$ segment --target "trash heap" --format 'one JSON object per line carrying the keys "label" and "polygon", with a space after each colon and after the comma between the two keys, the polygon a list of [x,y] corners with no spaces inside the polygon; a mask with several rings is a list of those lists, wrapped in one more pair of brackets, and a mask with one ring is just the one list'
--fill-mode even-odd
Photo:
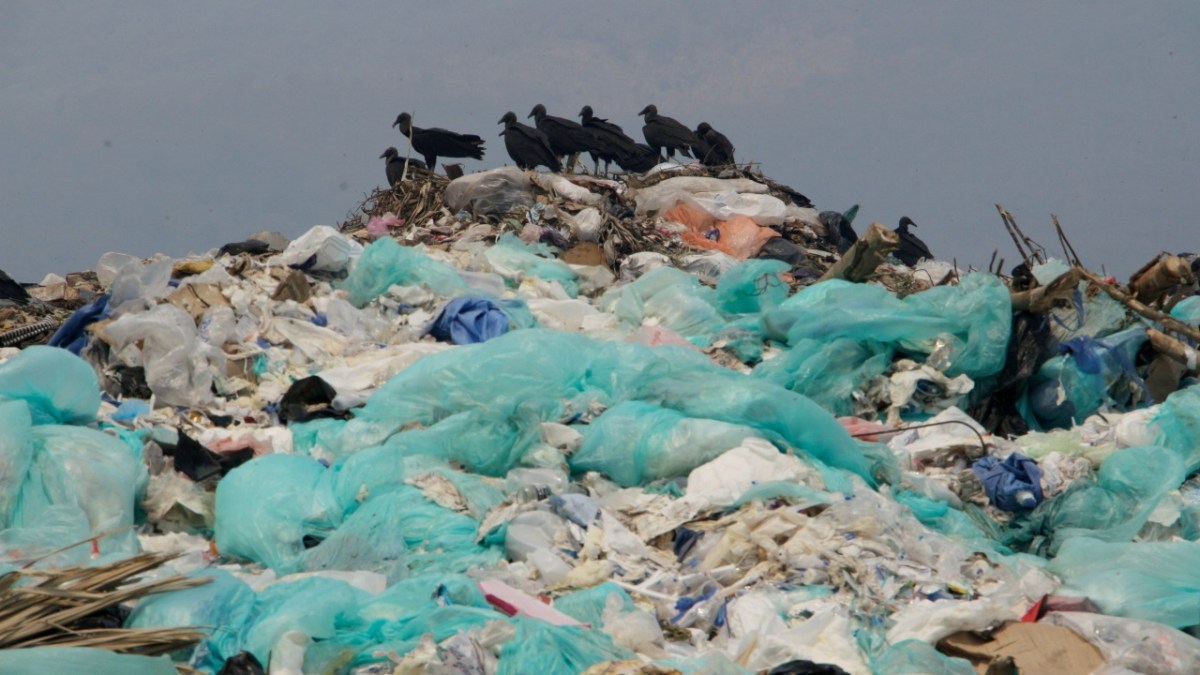
{"label": "trash heap", "polygon": [[845,247],[801,194],[748,171],[662,168],[621,180],[497,169],[448,180],[416,170],[412,180],[373,194],[338,228],[317,226],[293,241],[269,232],[185,260],[104,254],[94,271],[4,296],[0,376],[0,589],[21,587],[31,571],[104,566],[150,553],[169,560],[140,579],[193,579],[185,588],[122,600],[121,631],[201,629],[204,639],[165,658],[49,637],[55,648],[0,648],[2,672],[52,672],[64,663],[89,663],[89,672],[137,675],[187,668],[210,673],[752,673],[1195,672],[1200,666],[1200,387],[1194,387],[1200,306],[1190,259],[1164,255],[1139,272],[1127,288],[1063,262],[1030,256],[1011,277],[928,260],[910,268],[890,257],[896,234],[877,223]]}

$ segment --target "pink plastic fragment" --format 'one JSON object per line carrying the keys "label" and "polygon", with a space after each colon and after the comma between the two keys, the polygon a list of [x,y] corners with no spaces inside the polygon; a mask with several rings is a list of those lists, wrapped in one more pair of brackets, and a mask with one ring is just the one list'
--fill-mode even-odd
{"label": "pink plastic fragment", "polygon": [[510,616],[521,615],[544,621],[550,624],[560,626],[582,626],[586,625],[544,603],[538,599],[508,585],[500,580],[481,580],[478,585],[488,602],[502,612]]}

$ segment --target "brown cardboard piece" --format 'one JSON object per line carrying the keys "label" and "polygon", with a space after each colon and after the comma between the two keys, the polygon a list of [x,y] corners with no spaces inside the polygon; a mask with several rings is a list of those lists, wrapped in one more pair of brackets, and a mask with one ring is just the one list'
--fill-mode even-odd
{"label": "brown cardboard piece", "polygon": [[[1087,675],[1105,663],[1100,651],[1073,631],[1063,627],[1037,623],[1010,622],[993,631],[989,638],[968,632],[959,632],[945,638],[938,643],[938,649],[945,654],[969,659],[978,673],[993,675],[1015,672],[1025,675]],[[1011,658],[1016,670],[1000,667],[989,670],[989,664],[1001,665],[1007,658]]]}
{"label": "brown cardboard piece", "polygon": [[185,310],[197,321],[209,307],[219,305],[229,305],[228,301],[223,296],[219,287],[213,284],[191,284],[175,291],[165,299]]}

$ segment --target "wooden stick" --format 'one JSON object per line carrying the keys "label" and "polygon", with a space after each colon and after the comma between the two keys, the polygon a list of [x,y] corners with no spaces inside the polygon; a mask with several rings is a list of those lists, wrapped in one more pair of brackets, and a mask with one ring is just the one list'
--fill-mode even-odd
{"label": "wooden stick", "polygon": [[1025,250],[1023,246],[1020,238],[1014,230],[1012,226],[1011,217],[1001,204],[995,204],[1006,230],[1010,235],[1016,247],[1024,262],[1028,265],[1030,256]]}
{"label": "wooden stick", "polygon": [[1198,371],[1198,357],[1197,350],[1153,328],[1147,328],[1147,332],[1152,348],[1186,367],[1189,372],[1194,373]]}
{"label": "wooden stick", "polygon": [[867,280],[885,257],[899,246],[899,236],[893,231],[878,223],[872,223],[865,235],[856,242],[819,280],[840,279],[857,282]]}
{"label": "wooden stick", "polygon": [[1098,275],[1083,268],[1077,268],[1082,276],[1097,286],[1113,298],[1141,316],[1148,318],[1161,324],[1166,328],[1184,335],[1196,342],[1200,342],[1200,330],[1181,321],[1169,315],[1149,307],[1129,294],[1106,282]]}
{"label": "wooden stick", "polygon": [[1058,220],[1056,214],[1051,214],[1060,242],[1064,249],[1064,253],[1067,257],[1067,261],[1074,266],[1083,266],[1079,257],[1066,235]]}

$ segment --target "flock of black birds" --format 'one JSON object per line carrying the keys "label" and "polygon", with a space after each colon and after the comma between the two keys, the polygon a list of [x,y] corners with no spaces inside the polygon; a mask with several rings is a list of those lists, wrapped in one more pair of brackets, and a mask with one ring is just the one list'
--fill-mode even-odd
{"label": "flock of black birds", "polygon": [[[538,103],[526,117],[534,119],[535,127],[521,123],[513,111],[506,112],[497,123],[505,126],[500,136],[504,137],[507,152],[518,167],[530,170],[542,165],[552,171],[573,170],[581,153],[588,152],[593,162],[593,173],[599,175],[599,162],[603,161],[606,175],[612,162],[627,172],[645,172],[662,161],[672,159],[676,153],[698,160],[706,166],[734,165],[734,148],[729,139],[704,121],[693,130],[676,120],[659,114],[656,105],[648,105],[639,113],[644,119],[642,130],[646,143],[639,143],[625,133],[621,127],[595,115],[591,106],[585,105],[579,112],[580,122],[549,115],[544,105]],[[403,157],[395,147],[388,147],[379,158],[385,159],[388,184],[394,186],[403,179],[405,165],[434,171],[438,157],[483,159],[485,140],[477,135],[459,133],[436,127],[427,128],[415,127],[410,113],[401,112],[393,124],[409,141],[412,149],[424,158]],[[819,214],[826,239],[844,254],[858,238],[851,224],[858,209],[856,205],[844,214],[828,210]],[[909,229],[917,225],[905,215],[896,230],[901,242],[894,255],[909,267],[922,259],[933,259],[928,246]]]}
{"label": "flock of black birds", "polygon": [[[581,153],[588,152],[593,162],[593,173],[599,173],[599,162],[603,160],[606,174],[612,162],[625,171],[645,172],[664,159],[672,159],[677,151],[683,156],[693,157],[709,167],[734,164],[734,148],[730,140],[706,122],[700,123],[694,131],[674,119],[658,114],[656,106],[648,105],[641,112],[645,122],[642,130],[646,143],[639,143],[625,133],[620,126],[595,116],[591,106],[584,106],[578,115],[582,122],[549,115],[544,105],[539,102],[526,117],[534,119],[535,127],[520,123],[515,112],[508,112],[498,121],[505,127],[500,136],[504,136],[506,151],[519,168],[528,169],[544,166],[552,171],[573,170]],[[392,124],[410,141],[412,149],[422,156],[423,160],[405,159],[395,147],[390,147],[379,157],[386,159],[389,184],[394,185],[401,177],[405,160],[411,166],[434,170],[438,157],[483,159],[485,142],[480,136],[455,132],[436,127],[424,128],[413,126],[412,115],[403,111]]]}

